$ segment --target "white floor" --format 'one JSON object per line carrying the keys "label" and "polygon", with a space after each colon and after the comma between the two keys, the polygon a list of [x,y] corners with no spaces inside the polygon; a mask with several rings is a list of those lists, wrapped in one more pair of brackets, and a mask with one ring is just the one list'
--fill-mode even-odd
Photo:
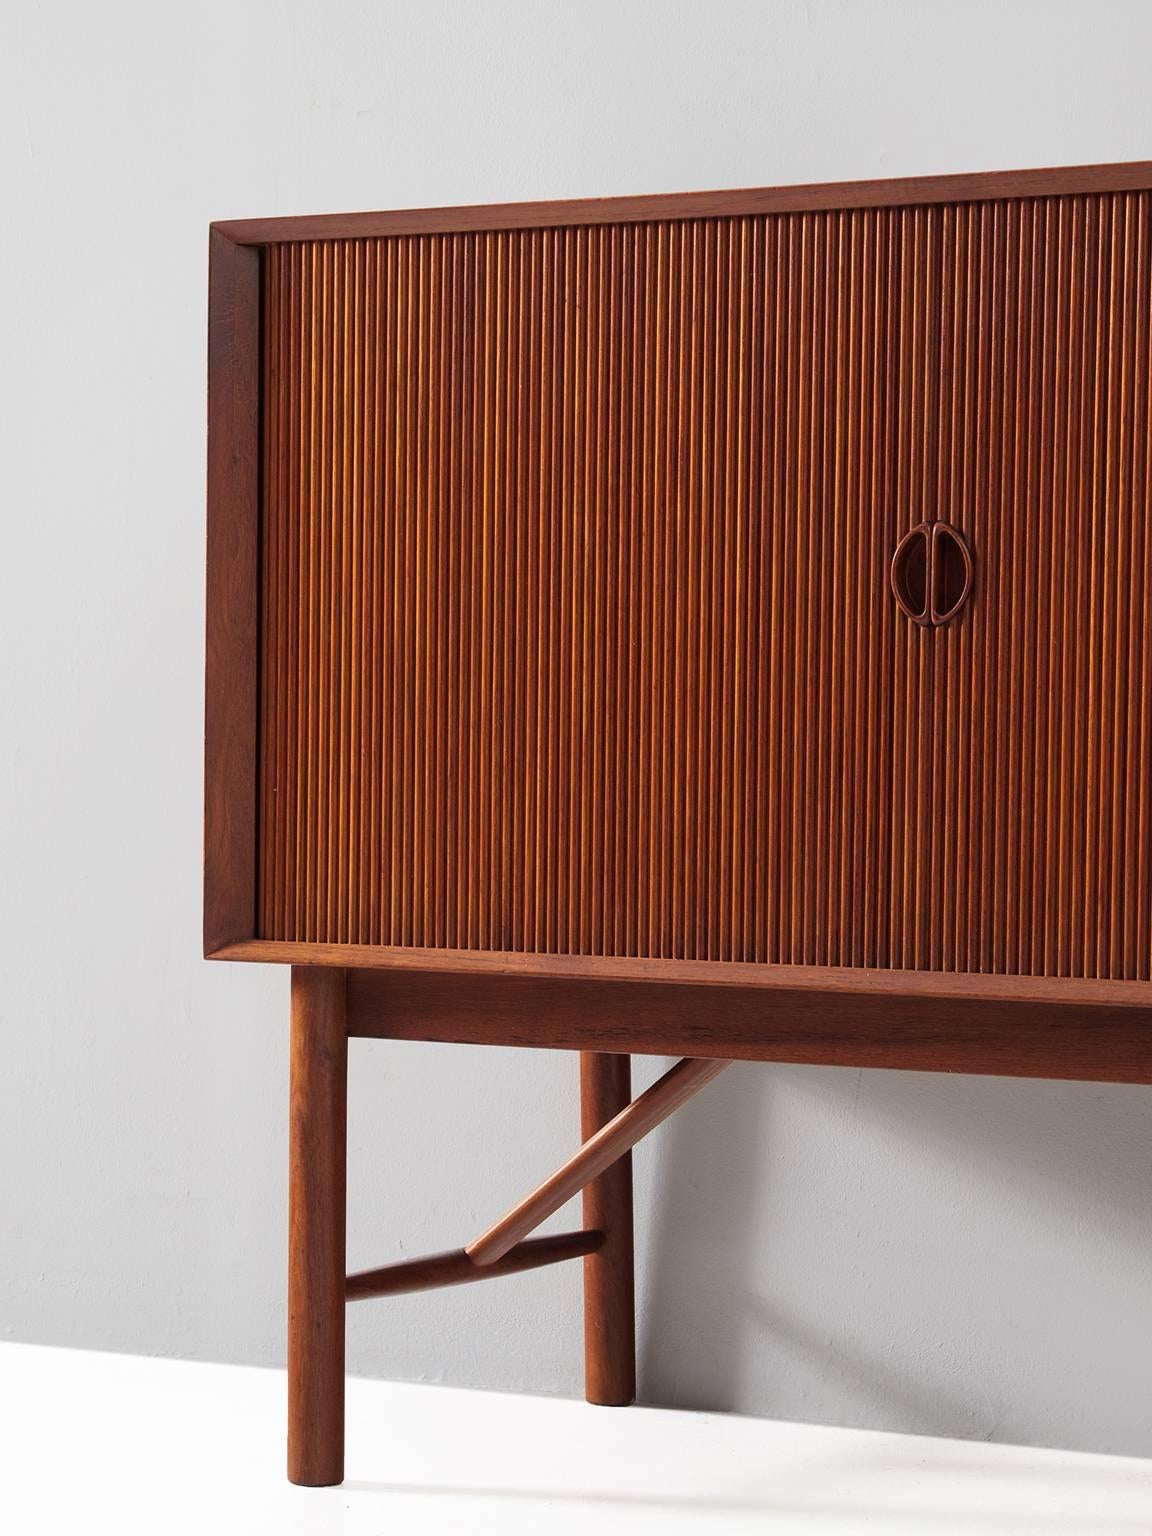
{"label": "white floor", "polygon": [[0,1528],[17,1536],[108,1533],[310,1536],[314,1533],[478,1533],[617,1534],[762,1532],[830,1536],[859,1531],[958,1536],[1116,1536],[1152,1532],[1152,1461],[1023,1449],[651,1409],[605,1410],[567,1401],[355,1380],[349,1381],[347,1483],[340,1489],[291,1489],[283,1477],[284,1376],[278,1372],[13,1345],[0,1346]]}

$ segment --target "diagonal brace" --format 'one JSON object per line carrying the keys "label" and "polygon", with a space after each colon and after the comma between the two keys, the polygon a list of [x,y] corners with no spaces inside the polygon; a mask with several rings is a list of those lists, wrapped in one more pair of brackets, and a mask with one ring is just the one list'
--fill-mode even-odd
{"label": "diagonal brace", "polygon": [[591,1137],[560,1169],[464,1250],[470,1260],[479,1267],[494,1264],[543,1221],[624,1154],[730,1064],[727,1060],[684,1058]]}

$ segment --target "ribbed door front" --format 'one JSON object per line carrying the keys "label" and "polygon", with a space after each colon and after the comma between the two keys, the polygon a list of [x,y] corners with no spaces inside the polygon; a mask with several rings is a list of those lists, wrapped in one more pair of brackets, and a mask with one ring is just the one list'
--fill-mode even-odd
{"label": "ribbed door front", "polygon": [[[265,255],[259,925],[263,938],[579,955],[1138,977],[1149,976],[1148,347],[1149,261],[1146,194],[271,245]],[[975,575],[963,610],[938,628],[910,623],[891,593],[888,567],[902,535],[919,524],[946,523],[971,544]]]}

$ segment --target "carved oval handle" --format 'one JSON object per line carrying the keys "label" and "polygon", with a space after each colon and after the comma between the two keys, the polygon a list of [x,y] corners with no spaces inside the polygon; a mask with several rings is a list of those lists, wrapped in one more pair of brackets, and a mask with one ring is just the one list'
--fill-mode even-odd
{"label": "carved oval handle", "polygon": [[946,522],[934,521],[918,524],[904,535],[893,554],[890,571],[891,586],[898,605],[913,622],[924,627],[939,627],[958,615],[972,593],[974,560],[967,542],[959,530]]}

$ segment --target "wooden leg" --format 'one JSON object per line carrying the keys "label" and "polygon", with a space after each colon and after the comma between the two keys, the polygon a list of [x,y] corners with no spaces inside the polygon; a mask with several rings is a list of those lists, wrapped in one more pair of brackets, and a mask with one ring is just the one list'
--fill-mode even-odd
{"label": "wooden leg", "polygon": [[[583,1197],[584,1227],[605,1232],[603,1247],[584,1259],[586,1397],[589,1402],[609,1406],[629,1405],[635,1397],[635,1316],[631,1153],[625,1154],[585,1186]],[[581,1052],[580,1063],[582,1138],[586,1140],[630,1103],[630,1058],[626,1054]]]}
{"label": "wooden leg", "polygon": [[343,1479],[345,1336],[346,1100],[347,1080],[346,975],[343,969],[293,966],[291,981],[291,1036],[288,1333],[288,1477],[292,1483],[313,1486],[339,1484]]}

